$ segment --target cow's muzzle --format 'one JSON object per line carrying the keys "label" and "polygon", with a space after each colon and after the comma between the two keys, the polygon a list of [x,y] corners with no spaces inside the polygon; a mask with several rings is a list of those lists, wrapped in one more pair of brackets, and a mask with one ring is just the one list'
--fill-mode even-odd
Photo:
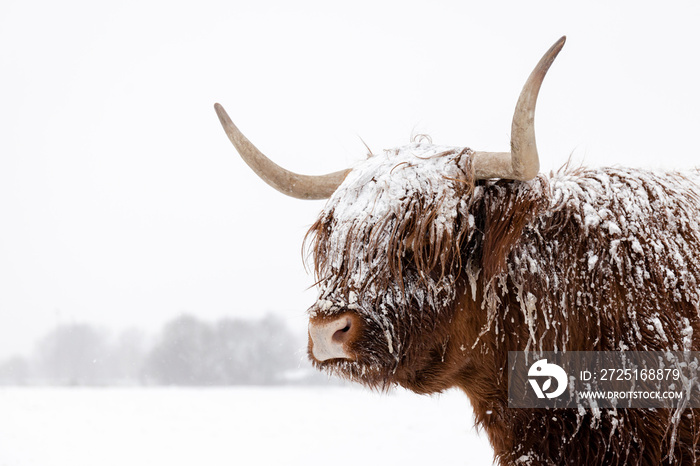
{"label": "cow's muzzle", "polygon": [[320,362],[332,359],[354,359],[348,345],[355,337],[359,328],[359,323],[357,317],[351,313],[345,313],[331,318],[312,318],[309,323],[309,333],[311,352],[314,358]]}

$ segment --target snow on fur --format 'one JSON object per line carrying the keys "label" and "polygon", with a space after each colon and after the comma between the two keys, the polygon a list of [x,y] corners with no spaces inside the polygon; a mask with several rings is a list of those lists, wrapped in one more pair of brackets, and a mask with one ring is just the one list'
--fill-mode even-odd
{"label": "snow on fur", "polygon": [[312,318],[326,318],[342,312],[355,312],[364,322],[363,336],[352,346],[357,359],[319,363],[322,368],[373,386],[401,385],[424,394],[457,385],[471,398],[477,420],[486,430],[503,464],[554,464],[575,459],[581,464],[683,464],[696,458],[700,426],[694,415],[679,411],[602,410],[589,403],[577,411],[552,410],[542,417],[536,410],[507,410],[507,351],[698,350],[700,257],[700,177],[698,172],[654,172],[627,168],[567,169],[526,182],[502,180],[478,181],[473,178],[469,149],[417,143],[375,155],[357,165],[329,201],[309,233],[321,295],[310,311]]}

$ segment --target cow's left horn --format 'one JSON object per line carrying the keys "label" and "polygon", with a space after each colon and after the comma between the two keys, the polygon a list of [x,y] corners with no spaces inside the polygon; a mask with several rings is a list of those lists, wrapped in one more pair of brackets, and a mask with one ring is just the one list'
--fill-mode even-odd
{"label": "cow's left horn", "polygon": [[221,105],[217,103],[215,109],[221,123],[228,137],[243,159],[260,178],[277,190],[289,196],[301,199],[328,199],[342,182],[349,171],[345,170],[318,176],[301,175],[287,170],[274,163],[255,147],[237,128]]}
{"label": "cow's left horn", "polygon": [[522,90],[516,106],[513,118],[511,132],[511,152],[475,152],[473,162],[476,179],[498,178],[516,180],[531,180],[539,173],[539,159],[537,151],[534,127],[534,116],[537,97],[543,80],[549,68],[565,43],[567,37],[563,36],[546,52],[530,75]]}

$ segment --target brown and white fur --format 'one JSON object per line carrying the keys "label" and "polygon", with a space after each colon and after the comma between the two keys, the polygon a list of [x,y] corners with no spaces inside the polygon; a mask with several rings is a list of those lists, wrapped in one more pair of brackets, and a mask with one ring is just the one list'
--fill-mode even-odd
{"label": "brown and white fur", "polygon": [[416,143],[370,157],[353,169],[328,202],[307,237],[320,289],[318,302],[310,309],[309,357],[319,368],[379,389],[398,385],[420,393],[434,393],[458,386],[470,398],[478,425],[486,431],[500,464],[556,465],[560,464],[627,465],[695,464],[699,450],[700,420],[691,409],[675,414],[668,410],[566,410],[509,409],[507,402],[507,351],[555,351],[698,350],[700,334],[698,311],[700,272],[700,176],[698,172],[660,173],[624,168],[565,169],[527,181],[475,180],[470,149]]}

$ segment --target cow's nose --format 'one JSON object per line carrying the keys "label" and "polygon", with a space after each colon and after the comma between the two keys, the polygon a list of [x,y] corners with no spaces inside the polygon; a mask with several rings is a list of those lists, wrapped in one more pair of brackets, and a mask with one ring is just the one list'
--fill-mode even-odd
{"label": "cow's nose", "polygon": [[315,359],[322,361],[339,358],[344,359],[353,359],[346,347],[356,326],[355,317],[351,314],[346,314],[331,320],[312,320],[309,324],[309,336],[312,342],[312,353]]}

